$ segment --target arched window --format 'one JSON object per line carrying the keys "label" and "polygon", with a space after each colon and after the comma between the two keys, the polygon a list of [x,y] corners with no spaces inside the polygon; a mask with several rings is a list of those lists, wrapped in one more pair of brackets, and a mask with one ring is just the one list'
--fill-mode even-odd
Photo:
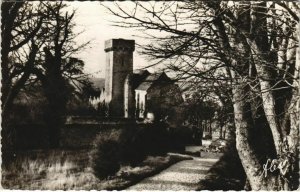
{"label": "arched window", "polygon": [[129,89],[128,80],[128,76],[126,80],[125,79],[124,90],[124,102],[125,114],[125,118],[129,117],[128,116],[129,100],[128,102],[129,98]]}
{"label": "arched window", "polygon": [[139,93],[136,93],[136,111],[135,112],[136,118],[139,118],[140,108],[140,97]]}

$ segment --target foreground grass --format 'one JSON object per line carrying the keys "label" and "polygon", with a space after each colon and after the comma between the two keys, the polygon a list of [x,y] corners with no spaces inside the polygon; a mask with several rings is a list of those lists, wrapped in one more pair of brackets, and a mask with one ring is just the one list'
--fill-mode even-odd
{"label": "foreground grass", "polygon": [[122,166],[115,176],[112,176],[104,180],[100,180],[94,176],[93,172],[89,164],[88,150],[71,150],[67,151],[63,150],[53,150],[51,151],[37,151],[13,153],[7,155],[3,158],[2,171],[2,187],[6,189],[49,190],[93,190],[121,190],[138,182],[144,178],[155,174],[175,163],[190,158],[174,155],[158,156],[154,157],[150,156],[145,159],[142,163],[135,167],[126,166]]}

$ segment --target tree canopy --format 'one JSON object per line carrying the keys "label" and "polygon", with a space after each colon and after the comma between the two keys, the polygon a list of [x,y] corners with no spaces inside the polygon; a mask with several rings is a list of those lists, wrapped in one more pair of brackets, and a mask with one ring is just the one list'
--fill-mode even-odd
{"label": "tree canopy", "polygon": [[[120,3],[114,3],[114,6],[105,6],[111,14],[115,16],[114,24],[121,27],[129,27],[145,31],[145,37],[151,41],[141,46],[140,53],[146,55],[151,59],[162,65],[167,69],[176,73],[178,79],[189,83],[194,87],[207,87],[203,91],[218,96],[221,102],[231,105],[234,118],[236,141],[236,147],[249,182],[252,189],[256,190],[261,189],[297,189],[299,177],[297,173],[299,169],[295,163],[298,158],[299,124],[299,32],[299,19],[297,15],[300,9],[298,2],[263,2],[249,1],[245,2],[211,1],[199,1],[195,2],[132,2],[132,9],[124,9]],[[263,165],[268,159],[276,159],[277,163],[289,162],[286,166],[287,172],[277,172],[267,177],[262,177]],[[261,153],[258,145],[259,141],[268,142],[267,137],[271,137],[270,149]],[[258,131],[266,130],[264,137],[249,137],[255,133],[257,127],[261,127]]]}
{"label": "tree canopy", "polygon": [[[12,107],[15,100],[21,91],[30,92],[34,86],[38,86],[42,87],[42,91],[47,100],[47,106],[45,111],[46,122],[50,127],[58,127],[50,124],[56,122],[65,115],[65,106],[70,97],[75,91],[74,87],[79,87],[78,84],[88,84],[87,79],[83,72],[84,62],[75,55],[86,46],[89,42],[85,42],[81,44],[76,43],[76,37],[81,33],[74,33],[74,27],[75,25],[74,20],[75,10],[67,9],[67,5],[62,2],[31,2],[17,1],[15,2],[4,2],[1,7],[2,11],[2,47],[1,51],[2,57],[1,67],[2,69],[2,109],[3,127],[5,130],[10,119]],[[32,95],[36,94],[33,91]]]}

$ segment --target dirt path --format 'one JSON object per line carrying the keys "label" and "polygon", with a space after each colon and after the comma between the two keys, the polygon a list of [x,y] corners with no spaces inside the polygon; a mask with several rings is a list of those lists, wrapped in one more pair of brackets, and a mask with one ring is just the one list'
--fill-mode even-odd
{"label": "dirt path", "polygon": [[128,190],[197,190],[197,185],[199,181],[205,178],[206,174],[209,169],[219,158],[195,158],[192,160],[187,160],[179,162],[173,165],[167,169],[158,174],[143,180],[139,183],[126,189]]}

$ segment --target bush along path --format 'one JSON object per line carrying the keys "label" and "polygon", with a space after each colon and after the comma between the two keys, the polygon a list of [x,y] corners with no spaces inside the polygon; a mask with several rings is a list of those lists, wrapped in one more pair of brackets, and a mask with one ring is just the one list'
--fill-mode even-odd
{"label": "bush along path", "polygon": [[212,158],[201,158],[195,157],[191,160],[187,160],[179,162],[173,165],[167,169],[154,176],[146,178],[137,184],[126,189],[128,190],[196,190],[199,186],[199,182],[205,178],[208,170],[220,159],[216,157]]}

